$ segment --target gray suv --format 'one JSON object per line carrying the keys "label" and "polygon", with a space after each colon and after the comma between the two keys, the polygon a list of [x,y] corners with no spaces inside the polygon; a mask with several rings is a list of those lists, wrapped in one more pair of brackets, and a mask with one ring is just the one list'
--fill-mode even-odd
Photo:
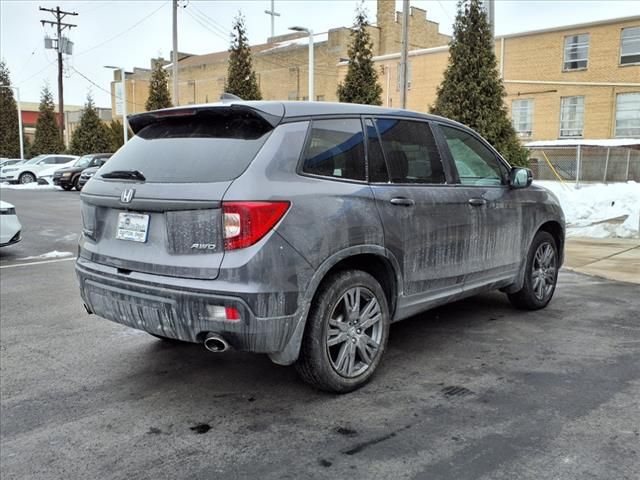
{"label": "gray suv", "polygon": [[545,307],[552,297],[563,258],[564,216],[556,198],[545,189],[531,185],[530,170],[511,167],[490,145],[470,129],[447,119],[413,112],[350,104],[234,101],[227,103],[175,108],[132,115],[129,122],[136,135],[87,183],[81,194],[83,225],[76,270],[86,311],[164,339],[201,343],[213,353],[232,349],[267,353],[276,364],[294,364],[304,380],[321,389],[343,393],[362,386],[373,375],[385,351],[390,324],[443,304],[488,290],[501,289],[518,308],[535,309]]}

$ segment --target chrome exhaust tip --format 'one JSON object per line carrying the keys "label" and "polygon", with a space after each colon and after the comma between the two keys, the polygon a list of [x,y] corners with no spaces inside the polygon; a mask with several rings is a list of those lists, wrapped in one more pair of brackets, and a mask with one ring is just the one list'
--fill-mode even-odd
{"label": "chrome exhaust tip", "polygon": [[211,352],[216,353],[220,353],[224,352],[230,348],[229,344],[219,335],[214,333],[208,333],[204,341],[204,347]]}

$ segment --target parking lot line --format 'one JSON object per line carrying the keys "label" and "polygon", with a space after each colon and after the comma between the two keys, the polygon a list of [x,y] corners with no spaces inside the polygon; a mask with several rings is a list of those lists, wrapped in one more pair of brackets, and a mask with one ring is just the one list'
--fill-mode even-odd
{"label": "parking lot line", "polygon": [[66,258],[49,260],[33,262],[28,262],[17,264],[8,265],[0,266],[0,269],[20,267],[35,265],[39,265],[51,263],[55,263],[75,260],[78,257],[70,257]]}

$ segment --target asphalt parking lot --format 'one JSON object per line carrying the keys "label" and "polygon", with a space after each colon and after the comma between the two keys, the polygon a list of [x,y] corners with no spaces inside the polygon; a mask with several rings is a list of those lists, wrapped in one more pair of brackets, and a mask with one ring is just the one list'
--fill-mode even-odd
{"label": "asphalt parking lot", "polygon": [[443,307],[392,326],[389,349],[378,374],[367,387],[343,397],[316,392],[298,380],[293,369],[274,365],[265,356],[234,352],[215,356],[199,345],[169,345],[150,336],[86,314],[80,302],[70,256],[45,261],[37,256],[53,251],[75,253],[80,224],[78,192],[24,191],[1,189],[2,199],[15,205],[25,230],[22,243],[0,250],[0,478],[9,479],[72,479],[348,478],[378,479],[638,479],[640,475],[640,299],[637,286],[562,271],[556,296],[548,308],[538,312],[514,311],[500,293],[483,295]]}

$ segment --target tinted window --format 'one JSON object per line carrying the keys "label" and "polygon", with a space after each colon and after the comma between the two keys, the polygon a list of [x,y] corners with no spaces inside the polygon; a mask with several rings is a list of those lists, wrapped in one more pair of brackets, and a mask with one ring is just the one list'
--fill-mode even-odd
{"label": "tinted window", "polygon": [[368,118],[365,122],[365,127],[367,135],[368,159],[368,166],[369,182],[388,182],[389,178],[378,135],[372,120]]}
{"label": "tinted window", "polygon": [[204,111],[187,117],[168,117],[145,127],[110,158],[109,162],[100,170],[100,175],[116,170],[140,170],[148,182],[186,183],[228,181],[237,178],[247,167],[268,138],[272,128],[265,120],[250,112],[241,112],[224,109],[213,111]]}
{"label": "tinted window", "polygon": [[502,177],[503,171],[500,163],[492,152],[475,137],[461,130],[440,125],[440,127],[444,135],[457,168],[461,183],[471,185],[498,185],[502,184]]}
{"label": "tinted window", "polygon": [[424,122],[380,118],[375,120],[380,135],[391,181],[395,183],[410,183],[433,184],[445,183],[445,178],[440,157],[429,125]]}
{"label": "tinted window", "polygon": [[331,177],[360,180],[365,180],[365,169],[363,136],[360,119],[333,119],[331,120],[314,120],[309,141],[304,156],[303,171],[307,173]]}

